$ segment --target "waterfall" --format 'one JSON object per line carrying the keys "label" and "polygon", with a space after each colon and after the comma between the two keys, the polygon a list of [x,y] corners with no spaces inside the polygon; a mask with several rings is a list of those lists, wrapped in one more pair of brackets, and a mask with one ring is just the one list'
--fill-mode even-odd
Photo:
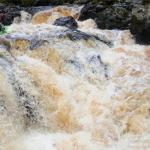
{"label": "waterfall", "polygon": [[[65,6],[60,6],[44,11],[38,12],[32,18],[28,13],[22,12],[21,18],[16,18],[13,24],[8,27],[9,32],[0,36],[0,150],[101,150],[130,150],[143,149],[148,150],[150,146],[150,69],[150,46],[136,44],[129,30],[102,30],[98,29],[94,20],[90,19],[82,22],[78,21],[78,15],[81,8]],[[57,26],[53,25],[54,20],[60,17],[68,16],[69,15],[73,16],[79,25],[77,30],[72,30],[65,27]]]}

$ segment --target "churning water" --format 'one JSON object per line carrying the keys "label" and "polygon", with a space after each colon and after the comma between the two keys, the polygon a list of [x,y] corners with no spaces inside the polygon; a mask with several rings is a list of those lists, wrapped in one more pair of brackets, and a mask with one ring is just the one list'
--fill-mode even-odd
{"label": "churning water", "polygon": [[150,150],[150,50],[150,46],[139,45],[135,43],[129,31],[105,30],[98,30],[93,20],[89,20],[82,22],[78,22],[79,26],[78,31],[73,31],[66,28],[52,25],[53,21],[58,17],[71,15],[77,19],[80,8],[59,7],[46,11],[38,13],[31,19],[31,15],[22,12],[21,22],[12,24],[9,28],[9,33],[0,37],[0,150]]}

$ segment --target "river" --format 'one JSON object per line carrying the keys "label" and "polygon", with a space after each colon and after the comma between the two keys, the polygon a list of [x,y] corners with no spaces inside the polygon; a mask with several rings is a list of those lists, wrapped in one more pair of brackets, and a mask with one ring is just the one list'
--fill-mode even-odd
{"label": "river", "polygon": [[20,19],[16,18],[13,24],[8,27],[8,33],[0,36],[0,150],[149,150],[150,146],[150,50],[150,46],[140,45],[136,44],[129,30],[120,31],[118,30],[101,30],[97,28],[95,22],[91,19],[81,22],[77,21],[79,26],[77,31],[67,29],[67,28],[53,25],[54,20],[62,16],[70,15],[77,19],[80,8],[74,7],[61,6],[47,11],[43,11],[36,14],[33,18],[23,11]]}

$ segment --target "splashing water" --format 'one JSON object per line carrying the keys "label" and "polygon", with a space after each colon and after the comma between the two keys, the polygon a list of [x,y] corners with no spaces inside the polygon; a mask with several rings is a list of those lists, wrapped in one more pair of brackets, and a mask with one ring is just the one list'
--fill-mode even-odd
{"label": "splashing water", "polygon": [[150,46],[139,45],[135,43],[129,31],[107,30],[98,30],[93,20],[88,20],[84,22],[78,22],[79,26],[78,31],[69,31],[64,27],[52,26],[53,20],[60,16],[66,16],[71,13],[76,18],[78,9],[74,9],[66,7],[58,7],[46,12],[46,20],[42,20],[45,15],[45,11],[37,13],[31,20],[29,15],[22,12],[22,16],[21,23],[15,22],[9,28],[9,33],[0,37],[0,132],[0,150],[95,150],[148,150],[150,146],[150,73],[149,69],[150,65]]}

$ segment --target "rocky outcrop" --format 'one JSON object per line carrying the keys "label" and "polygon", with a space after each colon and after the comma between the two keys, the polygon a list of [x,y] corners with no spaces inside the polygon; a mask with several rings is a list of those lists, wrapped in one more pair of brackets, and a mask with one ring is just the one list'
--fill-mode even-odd
{"label": "rocky outcrop", "polygon": [[132,1],[130,0],[122,0],[121,2],[109,1],[107,3],[101,2],[100,2],[97,4],[96,5],[91,3],[85,5],[81,11],[81,13],[79,19],[80,20],[82,21],[90,18],[95,20],[95,21],[97,24],[98,28],[103,29],[119,29],[123,30],[126,29],[130,29],[132,33],[135,37],[138,43],[150,44],[150,18],[150,5],[149,1],[143,0]]}
{"label": "rocky outcrop", "polygon": [[132,34],[136,36],[135,37],[138,43],[145,44],[150,44],[150,5],[144,5],[146,6],[141,5],[139,8],[139,6],[133,9],[132,13],[132,17],[130,29]]}
{"label": "rocky outcrop", "polygon": [[13,21],[15,17],[20,16],[20,14],[21,8],[18,6],[7,6],[7,7],[4,5],[0,5],[0,22],[5,25],[10,25]]}
{"label": "rocky outcrop", "polygon": [[104,29],[127,29],[129,25],[131,16],[129,15],[132,15],[128,12],[130,12],[130,7],[126,5],[122,5],[118,4],[108,6],[104,5],[96,5],[88,4],[81,10],[81,14],[79,20],[85,20],[90,18],[95,20],[99,28]]}

